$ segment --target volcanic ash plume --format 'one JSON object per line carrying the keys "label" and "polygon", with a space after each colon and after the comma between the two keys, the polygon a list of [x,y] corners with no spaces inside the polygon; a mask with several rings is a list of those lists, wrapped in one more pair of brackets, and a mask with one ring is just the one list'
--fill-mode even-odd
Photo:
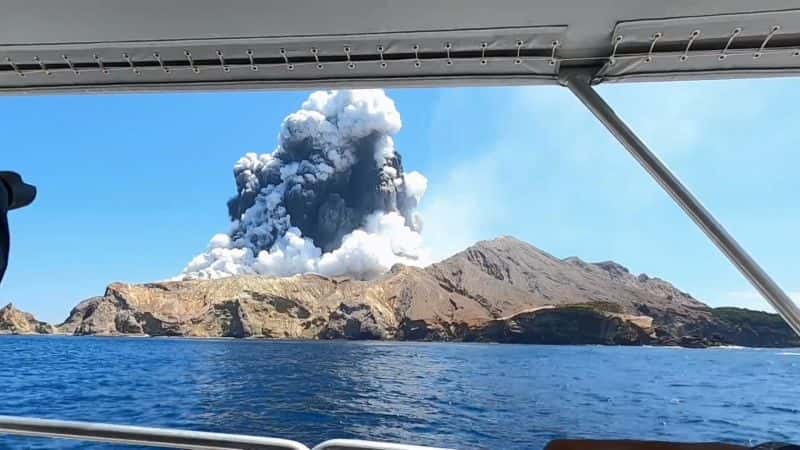
{"label": "volcanic ash plume", "polygon": [[310,272],[333,276],[344,274],[366,280],[386,271],[394,264],[424,265],[429,261],[420,236],[422,222],[415,210],[427,187],[427,179],[417,172],[404,173],[401,157],[395,150],[392,137],[401,127],[400,116],[393,103],[381,90],[314,92],[303,104],[301,109],[285,118],[280,131],[278,147],[270,154],[248,153],[234,165],[237,195],[228,201],[231,231],[213,237],[206,252],[194,258],[177,278],[214,278],[244,274],[286,276]]}

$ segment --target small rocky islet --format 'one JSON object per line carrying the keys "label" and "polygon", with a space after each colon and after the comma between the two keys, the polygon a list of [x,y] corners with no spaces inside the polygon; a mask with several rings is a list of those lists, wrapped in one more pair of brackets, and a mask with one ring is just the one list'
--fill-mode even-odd
{"label": "small rocky islet", "polygon": [[9,304],[0,310],[0,333],[122,336],[127,335],[293,339],[349,339],[488,342],[541,344],[660,345],[699,347],[729,345],[759,347],[799,347],[800,340],[778,315],[736,308],[712,308],[663,280],[632,273],[615,262],[587,263],[578,258],[558,259],[526,243],[508,236],[481,242],[445,260],[423,268],[395,265],[388,273],[369,281],[309,274],[291,277],[241,276],[209,280],[174,281],[135,285],[112,282],[103,295],[80,302],[61,325],[48,325]]}

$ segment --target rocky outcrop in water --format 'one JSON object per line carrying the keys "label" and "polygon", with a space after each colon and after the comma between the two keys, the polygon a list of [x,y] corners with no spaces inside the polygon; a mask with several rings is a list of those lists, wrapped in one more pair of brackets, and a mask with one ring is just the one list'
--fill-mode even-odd
{"label": "rocky outcrop in water", "polygon": [[54,332],[53,327],[47,323],[36,320],[33,315],[15,308],[13,304],[9,303],[4,307],[0,309],[0,334],[50,334]]}
{"label": "rocky outcrop in water", "polygon": [[614,262],[588,263],[576,258],[559,259],[516,239],[506,237],[479,243],[443,261],[423,269],[397,265],[388,273],[369,281],[307,275],[283,278],[248,276],[135,285],[116,283],[109,285],[104,295],[80,302],[58,328],[60,332],[82,335],[131,335],[217,337],[252,337],[286,339],[361,339],[481,341],[550,344],[667,345],[698,347],[726,344],[756,346],[800,346],[800,341],[777,315],[730,308],[713,309],[661,279],[634,274]]}

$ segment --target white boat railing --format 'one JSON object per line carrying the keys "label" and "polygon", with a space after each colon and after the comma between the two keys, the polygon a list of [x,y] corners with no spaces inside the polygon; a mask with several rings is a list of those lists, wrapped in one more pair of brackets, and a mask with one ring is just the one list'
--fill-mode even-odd
{"label": "white boat railing", "polygon": [[[120,425],[86,422],[68,421],[6,416],[0,416],[0,435],[10,435],[74,440],[149,447],[200,450],[311,450],[305,445],[295,441],[277,438],[171,429]],[[447,450],[430,447],[347,439],[333,439],[315,446],[312,450]]]}

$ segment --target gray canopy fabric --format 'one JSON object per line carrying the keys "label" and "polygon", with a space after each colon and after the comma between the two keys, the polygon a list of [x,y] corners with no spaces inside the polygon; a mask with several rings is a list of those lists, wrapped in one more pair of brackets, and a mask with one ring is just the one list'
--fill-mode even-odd
{"label": "gray canopy fabric", "polygon": [[334,87],[556,84],[561,67],[582,66],[593,68],[593,81],[674,80],[794,75],[800,68],[800,0],[670,0],[327,0],[136,0],[0,0],[0,93],[79,91],[272,89]]}

